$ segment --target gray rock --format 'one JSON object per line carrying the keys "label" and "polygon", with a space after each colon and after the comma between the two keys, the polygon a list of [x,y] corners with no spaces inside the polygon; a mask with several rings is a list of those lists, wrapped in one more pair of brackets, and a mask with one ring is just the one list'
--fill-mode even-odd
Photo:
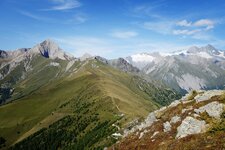
{"label": "gray rock", "polygon": [[187,136],[188,135],[201,133],[205,131],[207,126],[205,122],[206,121],[201,121],[189,116],[187,117],[183,120],[181,124],[177,129],[177,133],[176,138],[182,138]]}
{"label": "gray rock", "polygon": [[176,123],[182,119],[180,117],[176,115],[177,116],[172,117],[170,121],[171,124],[174,123],[172,124]]}
{"label": "gray rock", "polygon": [[219,119],[224,110],[225,104],[220,103],[216,101],[214,102],[212,102],[206,105],[199,108],[200,109],[195,109],[194,111],[198,114],[205,112],[207,112],[210,117],[213,117]]}
{"label": "gray rock", "polygon": [[156,117],[154,112],[151,112],[147,117],[144,122],[143,122],[140,124],[135,126],[130,130],[124,130],[124,132],[123,136],[125,137],[131,133],[135,132],[135,131],[139,130],[139,131],[146,128],[146,127],[150,127],[155,121],[157,121]]}
{"label": "gray rock", "polygon": [[171,103],[168,107],[170,107],[171,108],[176,106],[180,104],[182,102],[179,100],[175,100],[175,101]]}
{"label": "gray rock", "polygon": [[164,127],[163,131],[166,132],[167,132],[171,131],[171,125],[168,121],[164,123],[163,122],[163,127]]}
{"label": "gray rock", "polygon": [[224,92],[223,90],[212,90],[208,91],[204,91],[202,94],[198,94],[195,98],[196,102],[200,102],[208,100],[212,97],[217,95],[221,95],[225,93]]}

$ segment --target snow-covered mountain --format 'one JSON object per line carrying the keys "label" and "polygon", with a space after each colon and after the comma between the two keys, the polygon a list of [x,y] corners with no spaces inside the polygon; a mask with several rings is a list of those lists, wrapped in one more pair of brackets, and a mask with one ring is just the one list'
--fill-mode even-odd
{"label": "snow-covered mountain", "polygon": [[189,91],[195,89],[203,89],[222,88],[224,87],[225,79],[225,51],[219,50],[215,48],[211,45],[209,45],[202,47],[198,47],[194,46],[189,48],[185,50],[176,51],[171,53],[143,53],[130,56],[125,59],[134,66],[138,67],[144,73],[153,78],[158,80],[162,80],[169,86],[179,91],[184,91],[182,92]]}

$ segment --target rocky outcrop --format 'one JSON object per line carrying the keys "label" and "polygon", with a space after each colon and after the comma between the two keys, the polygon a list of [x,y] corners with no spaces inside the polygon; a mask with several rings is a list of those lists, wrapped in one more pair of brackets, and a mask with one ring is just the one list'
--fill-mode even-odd
{"label": "rocky outcrop", "polygon": [[[214,140],[218,145],[214,146],[214,149],[217,149],[221,147],[221,141],[224,137],[225,119],[223,115],[221,115],[225,113],[225,91],[221,90],[213,90],[209,91],[197,91],[187,95],[179,100],[175,101],[168,106],[163,107],[160,109],[150,113],[144,122],[140,123],[132,128],[126,136],[123,136],[123,140],[118,144],[120,149],[134,149],[138,148],[143,149],[174,149],[177,145],[181,146],[177,149],[182,149],[187,146],[192,148],[186,148],[189,149],[193,149],[193,143],[200,145],[203,149],[213,143]],[[211,140],[206,140],[205,136],[206,137],[210,137]]]}
{"label": "rocky outcrop", "polygon": [[181,124],[177,129],[177,133],[176,138],[182,138],[187,136],[188,135],[201,133],[205,131],[206,131],[206,125],[205,121],[201,121],[189,116],[187,117],[183,120]]}
{"label": "rocky outcrop", "polygon": [[169,123],[168,121],[163,124],[164,129],[163,130],[164,132],[168,132],[171,131],[171,126],[170,121]]}
{"label": "rocky outcrop", "polygon": [[223,113],[225,106],[225,104],[220,103],[216,101],[214,102],[212,102],[206,105],[194,110],[197,114],[204,113],[202,112],[207,112],[207,114],[211,117],[217,118],[218,119],[220,118],[222,113]]}
{"label": "rocky outcrop", "polygon": [[42,42],[43,43],[38,44],[29,51],[31,54],[35,54],[36,52],[36,54],[40,53],[43,57],[52,59],[56,59],[56,58],[64,60],[69,60],[73,59],[73,57],[65,52],[53,41],[49,39],[46,40]]}
{"label": "rocky outcrop", "polygon": [[200,92],[195,98],[196,101],[199,102],[205,101],[211,98],[212,96],[221,95],[225,92],[221,90],[211,90],[209,91],[200,91]]}
{"label": "rocky outcrop", "polygon": [[154,112],[153,112],[149,114],[145,120],[145,121],[140,124],[135,126],[129,130],[130,129],[125,129],[123,132],[125,133],[123,134],[125,138],[127,136],[130,134],[135,132],[136,131],[140,131],[145,128],[150,127],[156,120],[157,122],[156,116]]}

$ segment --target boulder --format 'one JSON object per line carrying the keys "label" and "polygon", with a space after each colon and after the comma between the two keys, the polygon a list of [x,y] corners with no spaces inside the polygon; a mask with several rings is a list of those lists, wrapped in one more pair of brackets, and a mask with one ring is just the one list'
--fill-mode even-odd
{"label": "boulder", "polygon": [[177,129],[177,133],[176,138],[182,138],[187,136],[193,134],[203,133],[206,129],[206,125],[205,121],[201,121],[189,116],[187,117],[183,120],[181,124]]}
{"label": "boulder", "polygon": [[164,127],[163,131],[166,132],[167,132],[171,131],[171,125],[168,121],[164,123],[163,122],[163,127]]}
{"label": "boulder", "polygon": [[224,110],[225,104],[220,103],[216,101],[215,101],[213,102],[212,102],[206,105],[199,108],[200,109],[195,109],[194,111],[198,114],[205,112],[207,112],[210,117],[213,117],[219,119]]}

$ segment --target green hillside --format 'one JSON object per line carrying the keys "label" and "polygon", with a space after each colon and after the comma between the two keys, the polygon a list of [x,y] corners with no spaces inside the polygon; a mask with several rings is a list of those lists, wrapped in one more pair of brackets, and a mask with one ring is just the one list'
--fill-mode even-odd
{"label": "green hillside", "polygon": [[136,118],[142,118],[150,112],[161,106],[169,103],[177,97],[176,93],[167,89],[158,89],[153,85],[136,76],[120,71],[93,59],[88,61],[74,63],[69,72],[64,71],[68,62],[57,60],[61,67],[46,67],[45,63],[49,63],[49,59],[44,60],[36,60],[39,62],[35,69],[38,73],[31,72],[25,80],[21,80],[14,85],[15,89],[14,97],[17,97],[17,100],[0,107],[0,136],[7,141],[0,146],[5,148],[13,145],[17,143],[14,148],[17,149],[27,149],[31,146],[37,149],[39,145],[39,148],[54,149],[58,147],[75,149],[86,148],[102,148],[110,145],[117,140],[110,135],[116,132],[117,128],[115,124],[122,127],[128,122]]}

